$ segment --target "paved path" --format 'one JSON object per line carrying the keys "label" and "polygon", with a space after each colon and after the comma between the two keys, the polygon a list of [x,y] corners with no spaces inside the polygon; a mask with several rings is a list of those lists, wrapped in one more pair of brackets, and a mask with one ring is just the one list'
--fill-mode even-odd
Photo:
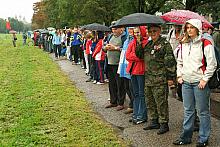
{"label": "paved path", "polygon": [[[168,133],[161,135],[157,135],[157,130],[153,130],[145,131],[142,129],[146,124],[137,125],[133,125],[127,121],[131,118],[131,114],[124,114],[123,111],[119,112],[116,111],[115,108],[105,109],[104,106],[108,103],[107,99],[109,98],[108,88],[108,84],[102,85],[98,85],[90,83],[84,82],[89,78],[85,74],[84,70],[78,65],[72,65],[69,61],[65,60],[61,60],[59,61],[55,61],[60,67],[62,71],[64,71],[70,78],[70,80],[74,82],[77,87],[84,92],[87,99],[92,105],[94,109],[102,118],[113,126],[117,128],[120,138],[121,137],[128,141],[132,141],[132,146],[149,147],[173,147],[172,143],[178,136],[181,130],[183,114],[183,107],[181,102],[173,98],[169,97],[170,123],[169,121],[170,130]],[[210,139],[209,143],[209,147],[220,147],[220,121],[212,117],[212,130]],[[185,147],[191,147],[195,146],[198,133],[196,132],[193,136],[193,143]]]}

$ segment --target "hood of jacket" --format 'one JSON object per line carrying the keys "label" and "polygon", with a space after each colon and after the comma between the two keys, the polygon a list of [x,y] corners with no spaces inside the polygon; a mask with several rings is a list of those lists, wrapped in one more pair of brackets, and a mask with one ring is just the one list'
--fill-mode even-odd
{"label": "hood of jacket", "polygon": [[197,19],[191,19],[187,21],[186,20],[186,25],[188,23],[192,25],[198,29],[199,31],[199,35],[203,34],[202,33],[202,24],[201,20]]}

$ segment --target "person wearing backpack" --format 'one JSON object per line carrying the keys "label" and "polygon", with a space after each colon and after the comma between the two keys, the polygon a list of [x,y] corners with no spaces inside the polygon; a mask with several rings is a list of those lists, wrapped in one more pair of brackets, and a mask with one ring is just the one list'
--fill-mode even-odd
{"label": "person wearing backpack", "polygon": [[[176,55],[175,49],[177,48],[182,37],[182,25],[175,24],[168,34],[167,39],[167,40],[170,44],[172,48],[174,54],[175,60],[177,57],[177,53]],[[182,85],[177,83],[176,81],[174,84],[170,86],[170,90],[172,91],[172,96],[178,100],[182,101]]]}
{"label": "person wearing backpack", "polygon": [[[208,145],[208,140],[210,135],[211,127],[210,104],[210,91],[209,87],[207,83],[212,76],[216,68],[217,64],[215,57],[214,47],[210,41],[202,39],[202,22],[197,19],[191,19],[186,22],[184,29],[185,34],[182,40],[182,49],[181,53],[180,58],[177,59],[177,80],[182,86],[184,113],[183,129],[181,134],[179,138],[172,143],[175,145],[179,145],[190,144],[192,138],[194,126],[195,114],[195,109],[196,109],[200,122],[199,131],[199,135],[196,147],[203,147]],[[207,64],[203,73],[202,69],[204,64],[204,56],[206,57],[206,62]],[[203,42],[204,44],[204,55],[203,53]]]}

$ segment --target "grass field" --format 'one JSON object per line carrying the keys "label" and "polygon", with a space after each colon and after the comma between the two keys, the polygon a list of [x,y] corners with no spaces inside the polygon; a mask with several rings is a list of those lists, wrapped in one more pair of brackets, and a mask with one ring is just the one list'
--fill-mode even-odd
{"label": "grass field", "polygon": [[0,37],[0,105],[0,146],[81,146],[127,146],[124,142],[118,138],[112,127],[101,119],[97,114],[95,114],[84,97],[83,92],[79,91],[74,85],[52,60],[47,53],[44,52],[40,49],[34,47],[22,46],[22,40],[20,35],[18,38],[17,47],[12,47],[11,36],[1,34]]}

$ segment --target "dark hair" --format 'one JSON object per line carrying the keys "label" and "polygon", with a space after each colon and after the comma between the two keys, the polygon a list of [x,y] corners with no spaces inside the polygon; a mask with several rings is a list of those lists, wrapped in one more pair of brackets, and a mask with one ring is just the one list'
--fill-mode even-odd
{"label": "dark hair", "polygon": [[98,40],[101,39],[105,38],[104,37],[104,33],[105,32],[99,31],[98,30],[97,35]]}

